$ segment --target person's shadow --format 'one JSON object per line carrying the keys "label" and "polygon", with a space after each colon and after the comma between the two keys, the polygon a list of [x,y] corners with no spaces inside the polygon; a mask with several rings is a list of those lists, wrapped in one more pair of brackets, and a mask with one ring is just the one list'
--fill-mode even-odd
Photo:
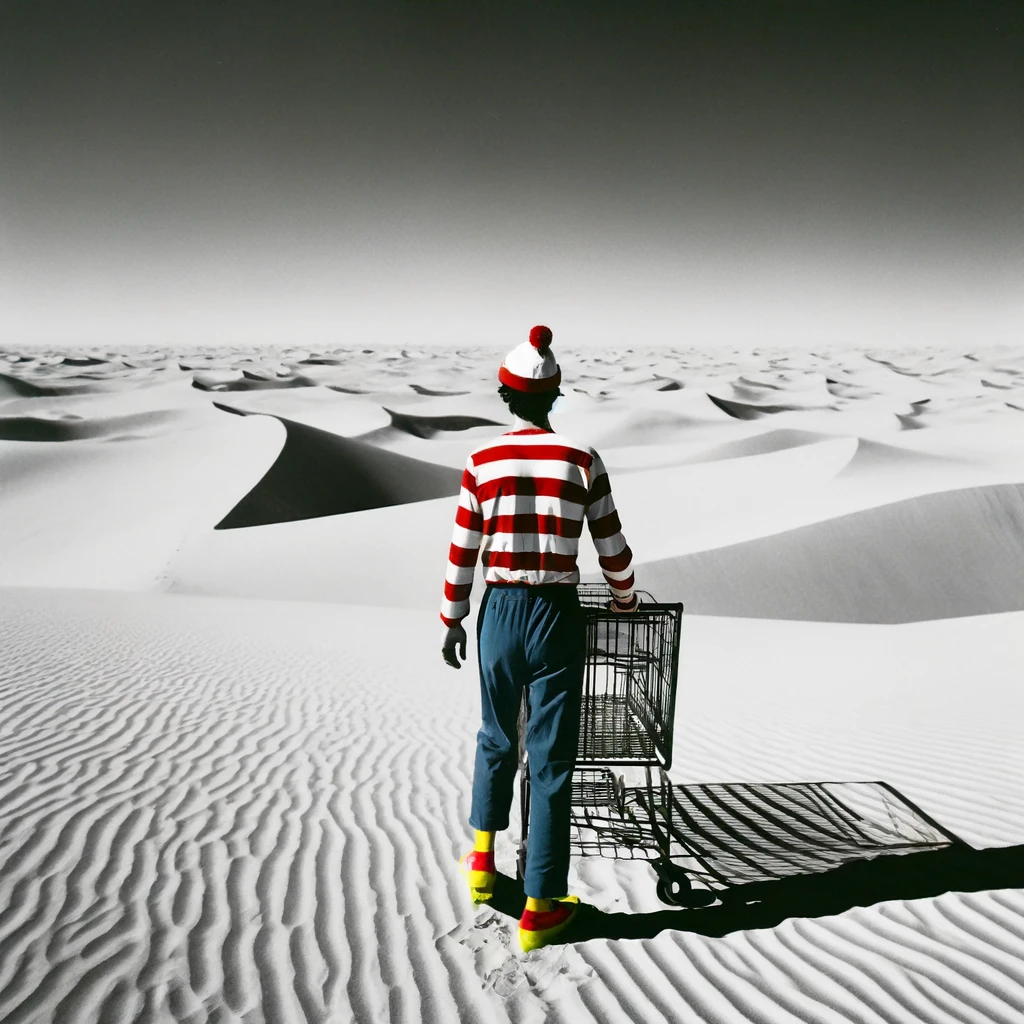
{"label": "person's shadow", "polygon": [[[682,864],[698,886],[678,902],[687,907],[646,913],[607,913],[585,904],[559,941],[570,943],[595,938],[649,938],[668,928],[717,937],[741,930],[775,927],[787,919],[823,917],[886,901],[933,897],[947,893],[1024,887],[1024,845],[977,850],[947,830],[886,783],[862,783],[710,784],[672,787],[665,799],[672,807],[668,818],[652,814],[649,795],[640,787],[621,805],[632,812],[627,816],[634,837],[647,819],[660,820],[672,837],[673,863]],[[517,920],[526,906],[522,880],[499,874],[490,907]],[[602,817],[604,839],[583,852],[607,852],[615,843],[616,811]]]}

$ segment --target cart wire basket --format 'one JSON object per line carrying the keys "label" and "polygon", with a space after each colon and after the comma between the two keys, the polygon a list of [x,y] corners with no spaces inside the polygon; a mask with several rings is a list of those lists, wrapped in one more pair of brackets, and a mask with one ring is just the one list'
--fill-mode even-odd
{"label": "cart wire basket", "polygon": [[637,591],[642,604],[632,613],[615,613],[607,609],[612,590],[605,584],[583,584],[578,587],[580,603],[587,611],[587,651],[582,699],[578,764],[632,765],[671,766],[676,689],[683,604],[656,604],[648,592]]}

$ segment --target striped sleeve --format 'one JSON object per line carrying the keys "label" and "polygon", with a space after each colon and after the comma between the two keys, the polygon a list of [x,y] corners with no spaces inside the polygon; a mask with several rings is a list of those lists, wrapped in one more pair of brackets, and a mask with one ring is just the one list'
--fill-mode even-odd
{"label": "striped sleeve", "polygon": [[627,608],[635,605],[637,601],[634,591],[634,575],[632,567],[632,553],[624,537],[611,490],[607,470],[600,456],[594,449],[589,449],[593,457],[591,465],[586,505],[586,515],[588,526],[598,557],[599,564],[617,604]]}
{"label": "striped sleeve", "polygon": [[456,626],[468,614],[470,605],[469,600],[482,537],[483,521],[481,506],[477,494],[477,480],[472,455],[467,460],[462,477],[454,528],[448,558],[440,617],[446,626]]}

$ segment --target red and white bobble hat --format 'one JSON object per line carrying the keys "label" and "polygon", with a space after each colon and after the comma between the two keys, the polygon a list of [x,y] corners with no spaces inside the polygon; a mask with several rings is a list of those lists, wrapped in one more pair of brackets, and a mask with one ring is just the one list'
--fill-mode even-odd
{"label": "red and white bobble hat", "polygon": [[531,329],[529,339],[510,351],[498,371],[499,382],[520,391],[536,393],[557,389],[561,380],[560,369],[550,349],[552,333],[548,327],[540,325]]}

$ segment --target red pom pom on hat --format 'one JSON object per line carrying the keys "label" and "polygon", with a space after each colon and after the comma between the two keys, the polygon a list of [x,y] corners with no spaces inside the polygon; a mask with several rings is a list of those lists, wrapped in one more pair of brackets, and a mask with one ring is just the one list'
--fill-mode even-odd
{"label": "red pom pom on hat", "polygon": [[531,392],[541,392],[558,388],[561,378],[560,370],[550,349],[552,334],[550,328],[539,324],[531,329],[528,343],[524,342],[512,349],[499,367],[498,378],[503,384],[520,391]]}
{"label": "red pom pom on hat", "polygon": [[549,348],[552,340],[552,331],[547,327],[539,324],[531,329],[529,338],[530,344],[543,353]]}

